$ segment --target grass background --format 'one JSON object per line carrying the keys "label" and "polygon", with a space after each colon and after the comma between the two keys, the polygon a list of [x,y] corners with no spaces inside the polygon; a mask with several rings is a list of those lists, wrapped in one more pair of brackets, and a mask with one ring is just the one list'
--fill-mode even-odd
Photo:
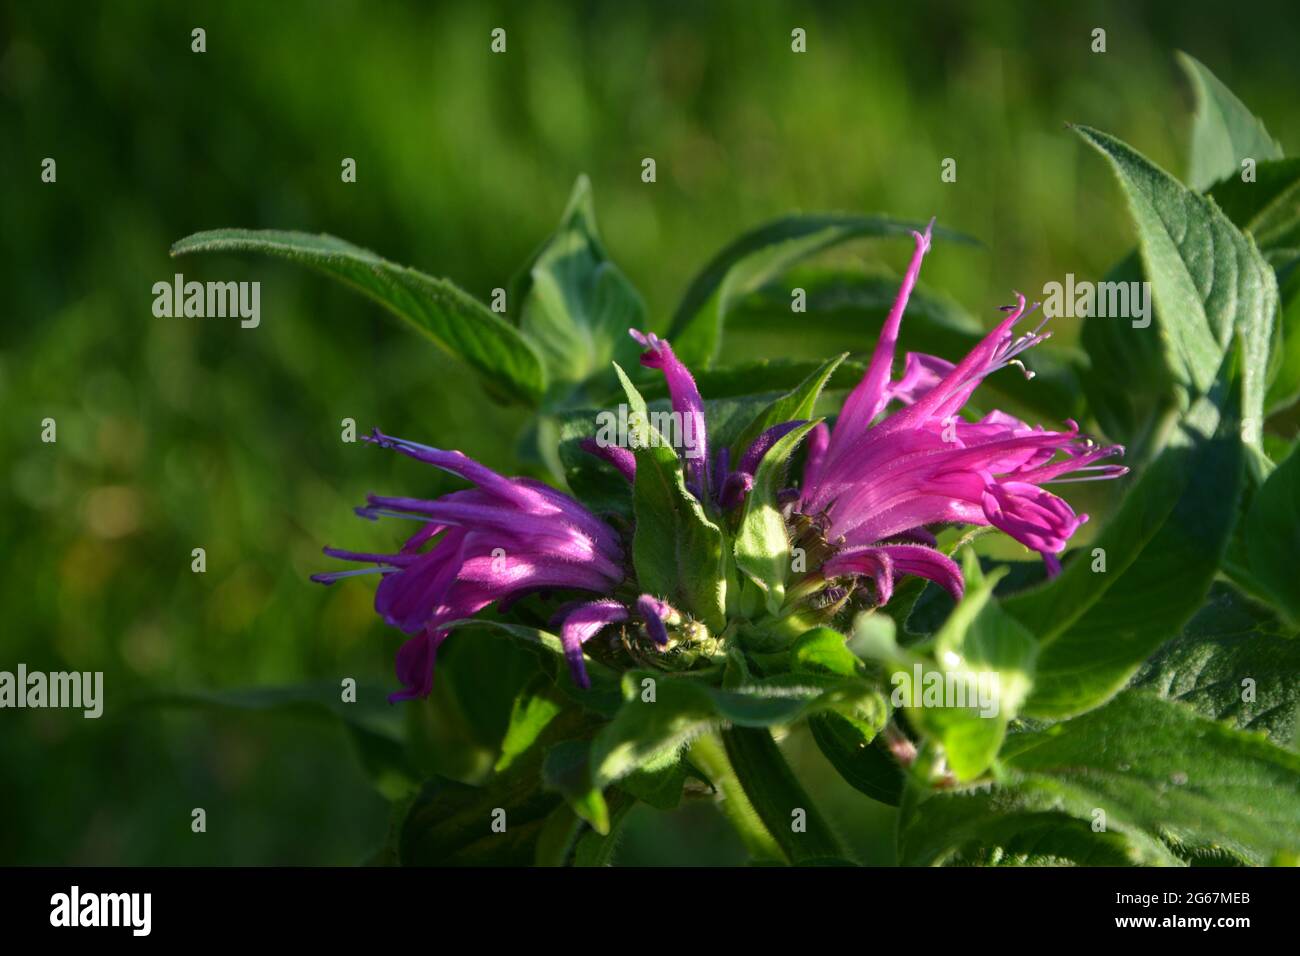
{"label": "grass background", "polygon": [[[397,638],[373,617],[367,583],[324,590],[306,581],[322,564],[320,545],[377,542],[349,511],[370,490],[432,495],[445,485],[414,463],[339,441],[340,419],[460,450],[508,470],[523,414],[491,403],[471,377],[347,290],[287,265],[246,259],[168,259],[169,244],[198,229],[238,226],[326,231],[456,282],[486,300],[555,225],[576,175],[590,174],[604,240],[662,328],[694,271],[740,231],[792,210],[876,211],[939,222],[981,238],[984,249],[935,248],[925,280],[991,321],[1011,289],[1034,290],[1068,272],[1095,279],[1131,245],[1126,211],[1105,167],[1062,124],[1082,121],[1117,134],[1175,173],[1182,173],[1191,99],[1171,55],[1182,48],[1204,61],[1294,149],[1299,87],[1295,4],[1101,3],[505,3],[282,2],[0,4],[0,234],[4,305],[0,318],[0,669],[104,670],[108,711],[96,722],[67,711],[0,711],[0,863],[354,863],[383,841],[388,813],[338,726],[304,716],[165,709],[140,703],[168,692],[356,679],[386,685]],[[708,805],[668,814],[638,811],[619,858],[626,863],[739,862],[741,849]],[[263,324],[153,318],[151,285],[180,271],[189,279],[261,280]],[[865,861],[890,861],[890,813],[840,783],[798,733],[787,748],[829,814]],[[908,249],[900,244],[855,246],[852,256],[899,267]],[[795,328],[761,347],[796,354],[802,334]],[[489,30],[507,28],[508,53],[489,52]],[[207,809],[208,833],[190,833],[191,808]],[[207,549],[207,574],[190,573],[191,548]],[[58,444],[38,440],[44,417],[58,420]],[[340,183],[341,158],[357,159],[358,182]],[[57,184],[39,181],[42,158],[57,159]],[[942,158],[957,159],[957,183],[939,182]],[[657,158],[658,182],[640,182],[644,156]],[[807,30],[808,53],[790,52],[792,28]],[[207,53],[190,52],[190,30],[207,30]],[[1093,28],[1107,29],[1107,53],[1090,52]],[[747,354],[743,327],[729,335],[730,354]],[[1076,336],[1078,319],[1059,319],[1060,340]]]}

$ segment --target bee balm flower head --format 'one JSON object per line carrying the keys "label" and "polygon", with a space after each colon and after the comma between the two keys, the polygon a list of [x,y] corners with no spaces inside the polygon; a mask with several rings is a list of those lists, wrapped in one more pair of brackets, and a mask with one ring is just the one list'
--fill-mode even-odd
{"label": "bee balm flower head", "polygon": [[[908,353],[901,378],[891,378],[901,318],[930,244],[930,228],[915,235],[916,249],[864,376],[847,399],[833,430],[819,425],[810,438],[798,511],[818,518],[836,552],[822,566],[824,577],[866,576],[874,582],[878,603],[887,603],[897,577],[909,574],[929,578],[959,597],[964,586],[958,565],[935,548],[929,526],[951,523],[994,526],[1042,555],[1052,575],[1060,571],[1059,557],[1072,533],[1087,519],[1043,486],[1050,482],[1118,477],[1126,468],[1095,463],[1123,452],[1122,446],[1099,446],[1080,435],[1073,421],[1062,432],[1033,427],[997,410],[972,423],[958,414],[984,377],[1018,360],[1018,355],[1046,338],[1039,327],[1017,336],[1012,330],[1028,311],[1022,295],[1006,316],[958,365],[927,354]],[[891,402],[901,406],[884,415]]]}
{"label": "bee balm flower head", "polygon": [[357,514],[370,519],[386,516],[413,519],[422,525],[395,554],[361,553],[328,548],[325,553],[341,559],[375,564],[370,568],[315,575],[312,579],[327,584],[355,574],[376,573],[383,575],[375,596],[375,609],[386,622],[412,636],[397,654],[397,674],[406,689],[392,696],[397,700],[428,694],[437,648],[448,635],[447,624],[475,615],[493,602],[509,602],[534,591],[569,589],[607,595],[624,579],[624,554],[618,533],[572,498],[537,481],[525,478],[506,478],[457,451],[441,450],[376,433],[368,440],[462,477],[476,486],[431,500],[371,495]]}

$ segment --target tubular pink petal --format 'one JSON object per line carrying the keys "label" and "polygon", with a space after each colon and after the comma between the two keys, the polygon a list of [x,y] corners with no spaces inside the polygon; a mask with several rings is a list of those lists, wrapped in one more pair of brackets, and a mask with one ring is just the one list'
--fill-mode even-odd
{"label": "tubular pink petal", "polygon": [[641,355],[641,365],[662,371],[667,385],[673,409],[681,417],[685,438],[689,443],[682,451],[688,475],[698,494],[705,494],[710,487],[706,424],[703,401],[691,372],[674,354],[668,342],[651,333],[629,330],[631,336],[648,350]]}
{"label": "tubular pink petal", "polygon": [[887,400],[886,387],[889,381],[902,317],[912,290],[918,278],[924,256],[929,251],[933,218],[924,233],[914,233],[915,248],[898,293],[883,325],[867,370],[863,378],[846,399],[843,409],[835,427],[834,434],[848,436],[862,433],[884,406]]}
{"label": "tubular pink petal", "polygon": [[822,573],[827,579],[847,575],[865,575],[871,577],[875,586],[878,605],[886,605],[892,596],[895,569],[893,560],[884,549],[876,547],[863,547],[841,551],[827,561],[823,566]]}
{"label": "tubular pink petal", "polygon": [[589,438],[581,441],[578,446],[584,451],[613,465],[629,483],[634,482],[636,470],[636,461],[634,453],[628,449],[618,446],[598,444],[595,439]]}
{"label": "tubular pink petal", "polygon": [[956,600],[960,600],[964,592],[964,582],[959,566],[950,558],[938,550],[921,545],[903,545],[883,545],[878,549],[891,559],[895,575],[910,574],[928,579],[943,587]]}
{"label": "tubular pink petal", "polygon": [[679,614],[671,605],[649,594],[643,594],[637,598],[636,606],[638,615],[645,623],[647,631],[654,642],[661,646],[667,645],[669,639],[664,622],[679,619]]}
{"label": "tubular pink petal", "polygon": [[943,380],[956,367],[950,362],[938,357],[922,353],[909,352],[906,356],[904,374],[898,381],[890,384],[886,391],[886,401],[898,401],[907,405],[913,404],[927,394]]}
{"label": "tubular pink petal", "polygon": [[822,467],[830,440],[830,431],[827,425],[823,422],[816,425],[807,438],[807,449],[805,462],[803,486],[805,495],[809,489],[817,486]]}
{"label": "tubular pink petal", "polygon": [[394,554],[354,552],[336,548],[326,547],[322,552],[328,556],[343,560],[358,562],[373,562],[386,565],[405,566],[416,560],[417,556],[407,553]]}
{"label": "tubular pink petal", "polygon": [[1009,481],[989,484],[983,495],[983,507],[989,522],[1027,547],[1039,552],[1057,554],[1064,550],[1067,540],[1083,522],[1065,501],[1045,490],[1024,482]]}
{"label": "tubular pink petal", "polygon": [[389,695],[389,702],[397,702],[427,696],[431,690],[434,665],[438,648],[446,636],[445,632],[421,633],[406,641],[398,651],[395,664],[398,679],[405,689]]}
{"label": "tubular pink petal", "polygon": [[590,683],[583,659],[582,646],[608,624],[626,620],[628,616],[627,608],[611,598],[578,605],[565,618],[561,631],[561,640],[573,679],[580,688],[589,689]]}
{"label": "tubular pink petal", "polygon": [[385,448],[390,448],[468,480],[482,489],[512,502],[521,507],[529,507],[535,502],[534,495],[496,472],[484,466],[458,451],[443,450],[386,435],[374,428],[372,435],[365,439]]}
{"label": "tubular pink petal", "polygon": [[787,434],[807,422],[802,420],[793,420],[773,426],[763,431],[750,445],[741,458],[738,471],[756,474],[759,465],[769,449],[778,441]]}
{"label": "tubular pink petal", "polygon": [[735,471],[728,474],[719,495],[719,507],[725,511],[729,510],[741,504],[754,485],[754,476],[747,472]]}

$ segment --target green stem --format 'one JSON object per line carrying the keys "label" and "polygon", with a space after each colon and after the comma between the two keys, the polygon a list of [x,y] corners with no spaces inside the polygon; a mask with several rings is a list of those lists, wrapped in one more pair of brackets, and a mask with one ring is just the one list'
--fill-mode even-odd
{"label": "green stem", "polygon": [[721,792],[720,809],[736,831],[753,859],[763,861],[785,861],[785,855],[763,824],[746,794],[717,737],[711,734],[698,739],[691,745],[690,758],[709,778]]}
{"label": "green stem", "polygon": [[848,855],[781,754],[770,732],[766,729],[731,727],[721,731],[728,758],[755,811],[791,863],[798,864],[827,859],[847,860]]}

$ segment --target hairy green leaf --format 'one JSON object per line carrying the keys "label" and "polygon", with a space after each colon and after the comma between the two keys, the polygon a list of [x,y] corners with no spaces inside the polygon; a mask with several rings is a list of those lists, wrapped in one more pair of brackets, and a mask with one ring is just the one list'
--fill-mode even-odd
{"label": "hairy green leaf", "polygon": [[1265,740],[1197,715],[1188,707],[1130,690],[1096,711],[1067,722],[1010,737],[1002,755],[1003,773],[998,784],[929,794],[913,793],[900,820],[900,861],[911,865],[940,863],[989,848],[1055,862],[1180,865],[1180,857],[1209,850],[1259,864],[1296,849],[1300,836],[1300,757]]}
{"label": "hairy green leaf", "polygon": [[543,673],[532,678],[520,692],[516,698],[495,768],[497,772],[503,771],[536,742],[546,728],[563,709],[565,702],[552,677]]}
{"label": "hairy green leaf", "polygon": [[645,326],[645,303],[620,270],[610,262],[598,235],[592,203],[590,183],[586,176],[580,176],[558,229],[537,254],[528,271],[529,282],[515,293],[524,295],[519,328],[535,342],[544,357],[551,384],[569,388],[598,375],[608,377],[611,361],[634,362],[639,349],[627,330]]}
{"label": "hairy green leaf", "polygon": [[809,719],[809,726],[815,742],[823,754],[843,779],[857,790],[882,803],[893,806],[899,805],[904,783],[903,770],[881,742],[875,730],[862,722],[838,713],[830,712],[812,715]]}
{"label": "hairy green leaf", "polygon": [[203,252],[256,252],[307,265],[348,285],[379,303],[447,352],[477,370],[489,391],[528,405],[539,404],[547,386],[546,371],[536,345],[514,327],[446,279],[435,278],[414,269],[392,263],[369,251],[332,236],[275,230],[218,229],[194,234],[172,245],[172,256]]}
{"label": "hairy green leaf", "polygon": [[1019,734],[1009,740],[1002,759],[1009,769],[1022,774],[1051,776],[1093,795],[1110,823],[1141,828],[1176,846],[1219,847],[1258,864],[1269,861],[1275,854],[1300,850],[1300,755],[1272,744],[1262,735],[1246,733],[1198,715],[1188,707],[1136,691],[1123,693],[1104,708],[1036,733]]}
{"label": "hairy green leaf", "polygon": [[1253,581],[1266,591],[1271,603],[1279,609],[1293,626],[1300,626],[1300,451],[1292,450],[1288,458],[1275,468],[1255,494],[1245,519],[1244,534],[1248,565]]}
{"label": "hairy green leaf", "polygon": [[1300,640],[1294,631],[1283,627],[1272,613],[1243,597],[1226,584],[1216,583],[1205,606],[1189,621],[1181,636],[1167,644],[1139,670],[1131,686],[1189,705],[1199,713],[1212,719],[1229,722],[1240,729],[1265,732],[1278,745],[1287,746],[1294,743],[1300,716]]}
{"label": "hairy green leaf", "polygon": [[1203,191],[1221,179],[1239,173],[1241,161],[1248,157],[1260,161],[1278,159],[1283,155],[1281,147],[1268,133],[1261,122],[1203,63],[1180,51],[1177,55],[1179,63],[1191,82],[1196,98],[1197,105],[1193,128],[1187,183],[1196,191]]}
{"label": "hairy green leaf", "polygon": [[797,779],[781,753],[769,730],[764,728],[730,727],[723,730],[722,735],[728,758],[755,811],[791,863],[809,865],[826,860],[846,860],[847,854],[827,822]]}
{"label": "hairy green leaf", "polygon": [[1234,175],[1216,184],[1209,193],[1232,222],[1253,236],[1259,248],[1264,252],[1300,246],[1300,158],[1260,161],[1256,168],[1254,181],[1243,180],[1240,175]]}
{"label": "hairy green leaf", "polygon": [[998,784],[934,794],[922,799],[905,799],[901,808],[898,836],[898,862],[909,866],[971,863],[1021,865],[1178,866],[1175,855],[1159,841],[1137,828],[1117,826],[1094,830],[1095,811],[1101,810],[1088,793],[1049,777],[1033,776]]}
{"label": "hairy green leaf", "polygon": [[1212,201],[1190,190],[1121,141],[1088,127],[1075,127],[1079,134],[1109,160],[1126,194],[1137,229],[1146,278],[1150,281],[1159,321],[1153,324],[1163,344],[1168,366],[1176,382],[1188,390],[1190,399],[1210,393],[1234,339],[1240,346],[1241,412],[1248,442],[1258,449],[1262,430],[1267,368],[1278,296],[1276,278],[1249,236],[1237,229]]}
{"label": "hairy green leaf", "polygon": [[399,861],[405,866],[530,866],[535,860],[535,849],[552,813],[563,804],[559,794],[540,789],[536,773],[516,770],[492,779],[487,786],[476,787],[437,777],[427,782],[410,808],[399,834]]}
{"label": "hairy green leaf", "polygon": [[959,781],[973,780],[988,768],[1002,743],[1009,721],[1016,716],[1032,686],[1038,648],[1032,636],[1012,617],[1001,610],[992,592],[1003,573],[992,574],[980,581],[972,551],[967,550],[967,592],[934,638],[934,653],[940,674],[957,676],[970,689],[978,689],[979,697],[963,706],[925,707],[908,712],[913,724],[942,742],[949,766]]}

